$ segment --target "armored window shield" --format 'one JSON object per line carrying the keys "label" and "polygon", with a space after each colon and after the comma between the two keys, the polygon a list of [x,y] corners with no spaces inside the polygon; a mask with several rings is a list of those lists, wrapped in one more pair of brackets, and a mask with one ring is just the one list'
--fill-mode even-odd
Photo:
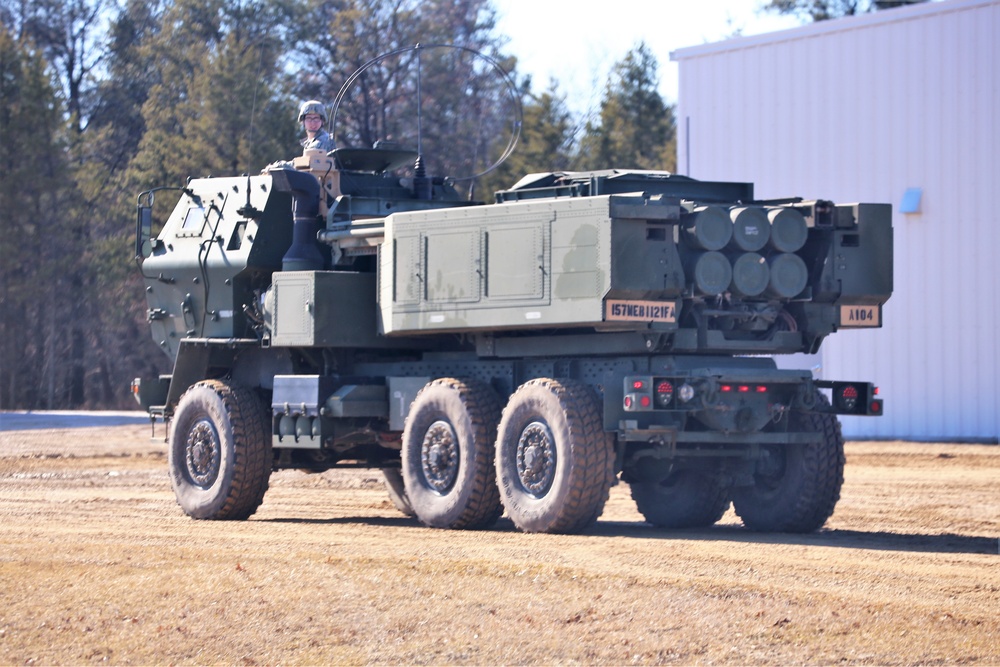
{"label": "armored window shield", "polygon": [[149,257],[152,253],[151,233],[152,229],[152,207],[139,205],[137,209],[136,234],[135,251],[137,258],[144,258]]}
{"label": "armored window shield", "polygon": [[179,237],[190,236],[201,236],[207,217],[204,207],[198,206],[193,206],[187,211],[178,234]]}

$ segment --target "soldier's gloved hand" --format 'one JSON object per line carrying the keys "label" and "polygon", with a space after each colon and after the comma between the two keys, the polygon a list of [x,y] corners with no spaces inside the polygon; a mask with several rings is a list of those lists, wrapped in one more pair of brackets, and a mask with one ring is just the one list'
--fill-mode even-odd
{"label": "soldier's gloved hand", "polygon": [[265,174],[269,171],[277,169],[290,168],[291,166],[291,162],[285,161],[277,161],[271,163],[266,166],[261,170],[261,174]]}

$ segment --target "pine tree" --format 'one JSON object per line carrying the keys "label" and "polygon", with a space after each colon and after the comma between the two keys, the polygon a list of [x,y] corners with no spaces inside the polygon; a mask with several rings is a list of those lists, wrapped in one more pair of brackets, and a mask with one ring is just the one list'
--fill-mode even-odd
{"label": "pine tree", "polygon": [[153,41],[143,47],[143,53],[155,53],[159,65],[141,114],[146,127],[136,158],[131,164],[132,182],[141,187],[182,183],[189,177],[232,175],[255,172],[269,162],[296,154],[294,104],[287,99],[279,66],[281,15],[253,2],[248,7],[229,0],[185,0],[169,7],[163,18],[163,28]]}
{"label": "pine tree", "polygon": [[0,408],[61,406],[69,383],[68,351],[72,344],[60,316],[70,312],[73,295],[67,288],[65,269],[73,264],[73,241],[65,232],[61,211],[66,198],[65,124],[46,58],[27,38],[18,42],[5,26],[0,26],[0,171],[0,283]]}
{"label": "pine tree", "polygon": [[657,89],[659,84],[657,60],[645,43],[641,43],[616,64],[608,80],[597,118],[588,123],[581,144],[577,163],[580,169],[632,168],[639,169],[664,169],[672,171],[675,167],[675,124],[673,107],[665,103]]}
{"label": "pine tree", "polygon": [[509,159],[495,171],[483,178],[478,185],[477,200],[492,201],[495,190],[508,189],[524,176],[530,173],[568,170],[573,160],[574,140],[579,128],[566,105],[564,96],[560,93],[556,82],[551,82],[548,90],[538,95],[526,92],[527,99],[523,108],[523,120],[519,142],[516,149]]}

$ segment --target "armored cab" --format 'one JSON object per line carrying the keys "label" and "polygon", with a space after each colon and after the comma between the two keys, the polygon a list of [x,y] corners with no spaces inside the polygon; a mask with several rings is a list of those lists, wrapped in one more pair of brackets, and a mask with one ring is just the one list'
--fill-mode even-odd
{"label": "armored cab", "polygon": [[[176,357],[180,341],[186,338],[226,339],[243,337],[250,329],[247,312],[257,296],[269,286],[273,272],[281,269],[283,256],[291,243],[293,227],[289,224],[292,200],[288,193],[277,192],[270,177],[259,176],[250,178],[219,178],[194,181],[185,190],[158,236],[145,242],[146,253],[141,270],[146,284],[147,314],[153,338],[162,350],[172,358]],[[252,217],[239,214],[236,210],[248,202],[259,212]]]}

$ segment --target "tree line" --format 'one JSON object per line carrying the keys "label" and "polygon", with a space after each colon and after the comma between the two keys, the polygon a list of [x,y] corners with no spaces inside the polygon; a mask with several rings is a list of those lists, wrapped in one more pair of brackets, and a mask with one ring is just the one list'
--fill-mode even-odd
{"label": "tree line", "polygon": [[[150,340],[142,282],[132,260],[136,195],[153,187],[183,185],[188,177],[256,173],[269,162],[298,155],[297,106],[307,98],[332,103],[352,74],[363,68],[344,95],[333,132],[339,146],[370,146],[376,141],[393,141],[414,149],[420,141],[432,173],[453,176],[475,199],[486,200],[530,171],[614,168],[675,169],[674,107],[658,94],[658,63],[645,44],[638,44],[613,66],[597,108],[580,115],[570,112],[556,82],[539,91],[504,46],[491,0],[0,0],[0,409],[127,408],[129,379],[170,372],[168,360]],[[154,201],[154,216],[165,220],[176,200],[165,194]],[[491,170],[519,130],[519,146],[506,162]]]}

